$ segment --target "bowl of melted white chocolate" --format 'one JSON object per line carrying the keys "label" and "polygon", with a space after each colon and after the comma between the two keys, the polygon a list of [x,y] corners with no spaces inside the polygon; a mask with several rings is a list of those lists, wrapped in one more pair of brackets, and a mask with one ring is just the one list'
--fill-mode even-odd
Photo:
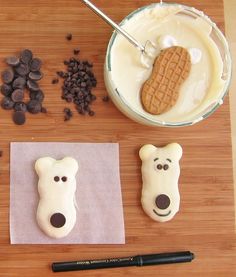
{"label": "bowl of melted white chocolate", "polygon": [[140,8],[129,15],[119,25],[138,41],[144,45],[148,40],[155,44],[155,53],[148,61],[149,65],[143,63],[140,51],[131,44],[121,35],[114,32],[109,42],[104,69],[105,82],[109,95],[117,107],[130,118],[136,121],[147,125],[173,127],[192,125],[202,120],[210,115],[221,105],[230,85],[231,75],[231,58],[227,41],[222,33],[215,24],[203,13],[191,7],[175,4],[159,3]]}

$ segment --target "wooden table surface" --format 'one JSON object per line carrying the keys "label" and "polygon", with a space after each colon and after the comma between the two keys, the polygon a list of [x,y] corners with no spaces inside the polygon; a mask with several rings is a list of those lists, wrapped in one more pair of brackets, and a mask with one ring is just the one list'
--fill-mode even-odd
{"label": "wooden table surface", "polygon": [[[236,237],[234,231],[234,208],[229,108],[228,98],[212,117],[194,126],[178,129],[156,128],[143,126],[133,122],[120,113],[112,103],[103,103],[102,98],[106,93],[103,80],[103,64],[107,43],[111,34],[111,28],[99,19],[78,0],[40,0],[36,1],[0,0],[0,67],[1,71],[5,68],[4,57],[14,54],[24,48],[29,48],[44,61],[43,70],[45,77],[40,83],[46,95],[45,104],[48,110],[48,114],[33,115],[27,114],[27,123],[23,126],[17,126],[12,123],[11,112],[0,110],[0,147],[3,151],[3,156],[0,160],[0,277],[22,276],[26,277],[43,276],[54,276],[50,268],[51,262],[58,261],[126,256],[147,253],[189,250],[195,253],[196,259],[191,263],[135,268],[125,268],[57,274],[61,276],[202,276],[234,276],[236,272]],[[52,141],[75,142],[120,142],[120,167],[125,223],[126,245],[9,245],[9,145],[10,141]],[[177,140],[183,146],[184,154],[181,163],[182,170],[180,179],[181,211],[172,221],[164,224],[154,222],[145,215],[140,204],[141,184],[140,161],[137,153],[141,145],[149,143],[161,146]],[[60,85],[52,85],[51,81],[56,71],[64,69],[63,60],[72,56],[72,50],[79,45],[82,58],[90,60],[94,63],[94,70],[99,82],[95,92],[97,99],[93,105],[96,117],[84,117],[75,115],[72,121],[64,123],[62,111],[67,104],[61,100]],[[127,0],[123,1],[93,0],[97,5],[118,22],[133,10],[151,2],[143,0]],[[183,4],[192,5],[208,14],[219,26],[222,30],[224,29],[223,6],[222,0],[197,0],[182,0]],[[65,35],[70,32],[74,35],[72,42],[65,41]]]}

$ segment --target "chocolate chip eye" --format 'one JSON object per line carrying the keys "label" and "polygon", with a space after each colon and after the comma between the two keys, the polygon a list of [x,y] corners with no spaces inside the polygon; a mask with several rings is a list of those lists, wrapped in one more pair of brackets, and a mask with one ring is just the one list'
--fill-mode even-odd
{"label": "chocolate chip eye", "polygon": [[61,178],[63,182],[66,182],[67,181],[67,177],[64,176]]}
{"label": "chocolate chip eye", "polygon": [[166,163],[163,167],[164,170],[168,170],[169,168],[169,167]]}
{"label": "chocolate chip eye", "polygon": [[158,170],[161,170],[162,169],[162,165],[160,164],[158,164],[157,167]]}
{"label": "chocolate chip eye", "polygon": [[55,176],[54,179],[55,182],[57,182],[61,179],[57,176]]}

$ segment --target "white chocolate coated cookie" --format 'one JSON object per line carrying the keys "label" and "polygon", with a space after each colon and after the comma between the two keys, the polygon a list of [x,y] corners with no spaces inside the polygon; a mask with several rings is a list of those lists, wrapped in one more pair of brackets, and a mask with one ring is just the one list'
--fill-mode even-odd
{"label": "white chocolate coated cookie", "polygon": [[75,177],[78,170],[78,164],[76,160],[70,157],[66,157],[61,160],[56,160],[50,157],[44,157],[37,160],[35,164],[35,169],[39,177],[38,186],[38,190],[40,198],[37,211],[37,222],[40,227],[49,237],[56,238],[61,238],[67,236],[73,228],[76,222],[76,210],[75,203],[76,181]]}
{"label": "white chocolate coated cookie", "polygon": [[176,143],[171,143],[164,147],[160,148],[150,144],[143,146],[138,153],[142,161],[142,177],[143,183],[141,200],[142,206],[147,215],[156,221],[163,222],[171,220],[179,210],[180,198],[178,186],[178,182],[180,171],[179,161],[182,156],[182,147]]}

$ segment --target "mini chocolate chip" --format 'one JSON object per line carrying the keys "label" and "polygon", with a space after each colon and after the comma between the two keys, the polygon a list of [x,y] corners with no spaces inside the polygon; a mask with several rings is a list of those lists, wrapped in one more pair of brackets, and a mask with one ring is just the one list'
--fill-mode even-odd
{"label": "mini chocolate chip", "polygon": [[66,35],[66,39],[69,41],[72,40],[73,37],[71,33],[69,33]]}
{"label": "mini chocolate chip", "polygon": [[55,182],[57,182],[61,179],[57,176],[55,176],[54,179]]}
{"label": "mini chocolate chip", "polygon": [[21,111],[15,111],[13,114],[13,120],[15,124],[19,125],[23,125],[25,122],[26,121],[25,112]]}
{"label": "mini chocolate chip", "polygon": [[43,73],[39,72],[41,71],[36,71],[34,72],[30,72],[29,74],[29,78],[34,81],[38,81],[42,79],[43,77]]}
{"label": "mini chocolate chip", "polygon": [[56,84],[59,83],[59,79],[58,78],[54,78],[52,81],[52,84]]}
{"label": "mini chocolate chip", "polygon": [[14,73],[12,69],[7,69],[3,71],[1,75],[2,79],[2,80],[5,84],[9,84],[13,81],[14,77]]}
{"label": "mini chocolate chip", "polygon": [[105,96],[101,99],[105,102],[109,102],[110,98],[109,100],[109,96]]}
{"label": "mini chocolate chip", "polygon": [[89,114],[90,116],[94,116],[95,114],[95,112],[91,110],[90,109]]}
{"label": "mini chocolate chip", "polygon": [[13,89],[21,88],[25,88],[24,87],[26,83],[26,82],[25,78],[24,78],[20,76],[21,77],[19,77],[14,80],[12,85]]}
{"label": "mini chocolate chip", "polygon": [[22,76],[26,76],[29,72],[29,66],[27,64],[21,63],[17,66],[16,66],[15,70],[18,75]]}
{"label": "mini chocolate chip", "polygon": [[9,96],[12,92],[13,91],[11,86],[7,84],[3,84],[2,86],[1,84],[1,93],[5,96]]}
{"label": "mini chocolate chip", "polygon": [[26,64],[29,64],[32,59],[33,55],[31,50],[27,49],[25,49],[21,52],[20,57],[21,61]]}
{"label": "mini chocolate chip", "polygon": [[14,106],[14,101],[11,101],[13,100],[9,97],[4,97],[1,102],[1,107],[6,110],[11,110]]}
{"label": "mini chocolate chip", "polygon": [[34,114],[38,114],[37,113],[41,112],[42,107],[41,102],[40,102],[36,100],[30,100],[27,104],[27,109],[30,113]]}
{"label": "mini chocolate chip", "polygon": [[64,176],[60,179],[64,182],[68,181],[67,180],[67,177],[65,176]]}
{"label": "mini chocolate chip", "polygon": [[5,60],[8,65],[14,67],[18,65],[19,65],[20,61],[18,57],[13,56],[11,57],[7,57],[6,60]]}
{"label": "mini chocolate chip", "polygon": [[78,55],[80,53],[80,49],[74,49],[73,53],[74,51],[74,55]]}
{"label": "mini chocolate chip", "polygon": [[16,111],[21,111],[26,112],[27,111],[27,107],[25,103],[23,102],[17,102],[16,104],[15,102],[14,109]]}
{"label": "mini chocolate chip", "polygon": [[163,168],[165,171],[169,169],[169,165],[167,164],[166,163],[163,167]]}
{"label": "mini chocolate chip", "polygon": [[66,222],[66,219],[64,215],[60,213],[57,213],[53,214],[50,218],[50,222],[52,226],[56,228],[60,228],[64,226]]}
{"label": "mini chocolate chip", "polygon": [[161,170],[163,168],[161,164],[158,164],[157,167],[158,170]]}
{"label": "mini chocolate chip", "polygon": [[33,58],[30,64],[30,71],[35,72],[40,70],[42,63],[42,61],[41,60],[37,58]]}
{"label": "mini chocolate chip", "polygon": [[11,97],[14,102],[21,102],[24,98],[24,91],[21,89],[17,89],[13,91]]}
{"label": "mini chocolate chip", "polygon": [[35,92],[39,91],[39,87],[37,83],[36,82],[32,80],[28,80],[27,82],[27,86],[30,91],[34,91]]}

